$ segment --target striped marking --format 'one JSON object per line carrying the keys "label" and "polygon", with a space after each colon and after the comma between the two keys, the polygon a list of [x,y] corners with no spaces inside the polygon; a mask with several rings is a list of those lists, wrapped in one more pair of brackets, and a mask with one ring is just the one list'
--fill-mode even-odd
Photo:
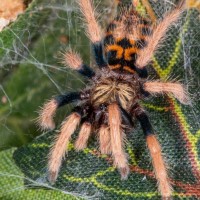
{"label": "striped marking", "polygon": [[133,47],[131,48],[125,49],[124,55],[124,59],[127,61],[130,61],[134,59],[133,56],[137,57],[136,56],[136,55],[138,52],[138,48]]}
{"label": "striped marking", "polygon": [[117,38],[115,38],[116,43],[118,43],[124,39],[125,38],[119,37]]}
{"label": "striped marking", "polygon": [[131,39],[129,39],[130,43],[132,46],[135,45],[135,40]]}
{"label": "striped marking", "polygon": [[121,46],[117,45],[113,44],[115,45],[108,45],[106,48],[106,52],[112,51],[116,51],[116,58],[118,59],[122,58],[123,54],[123,48]]}
{"label": "striped marking", "polygon": [[132,69],[128,66],[124,66],[123,69],[131,73],[135,73],[135,70]]}
{"label": "striped marking", "polygon": [[106,36],[113,36],[111,31],[107,31],[106,34]]}
{"label": "striped marking", "polygon": [[123,49],[131,48],[132,46],[128,38],[123,38],[117,42],[117,45],[121,46]]}
{"label": "striped marking", "polygon": [[110,35],[106,35],[106,37],[104,39],[104,46],[106,46],[110,45],[115,44],[115,40],[112,34],[108,34]]}
{"label": "striped marking", "polygon": [[121,64],[116,64],[118,65],[110,65],[110,67],[112,70],[117,69],[119,69],[121,66]]}

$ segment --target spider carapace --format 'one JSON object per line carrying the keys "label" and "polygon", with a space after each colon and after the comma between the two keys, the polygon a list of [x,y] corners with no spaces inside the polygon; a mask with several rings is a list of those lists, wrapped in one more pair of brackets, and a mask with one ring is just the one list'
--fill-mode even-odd
{"label": "spider carapace", "polygon": [[119,15],[109,25],[104,35],[95,17],[95,11],[91,0],[79,0],[79,7],[84,16],[87,34],[92,43],[96,63],[99,69],[95,71],[91,68],[84,64],[79,54],[71,50],[68,51],[63,54],[63,63],[72,69],[77,71],[90,80],[87,88],[77,92],[71,92],[57,96],[45,103],[40,112],[38,122],[43,129],[54,129],[55,127],[53,120],[57,108],[73,102],[77,102],[72,114],[63,122],[58,136],[50,152],[48,165],[49,179],[52,183],[56,180],[63,158],[66,153],[66,147],[70,140],[71,136],[80,124],[80,129],[78,137],[75,143],[75,149],[80,150],[84,149],[92,132],[96,133],[99,139],[99,149],[102,154],[108,154],[112,156],[114,165],[120,171],[122,179],[128,178],[129,170],[128,159],[125,148],[125,142],[126,132],[131,130],[133,126],[133,121],[138,120],[143,130],[151,157],[160,192],[163,197],[170,197],[172,194],[172,189],[168,177],[165,163],[162,157],[160,145],[156,137],[146,113],[140,104],[140,100],[147,96],[155,94],[171,94],[182,103],[188,103],[188,98],[183,86],[177,82],[163,82],[159,80],[148,81],[147,67],[152,60],[153,54],[158,48],[170,26],[177,21],[183,9],[183,4],[181,4],[171,11],[164,15],[163,20],[153,24],[149,20],[144,18],[139,15],[132,4],[131,9],[122,9]]}

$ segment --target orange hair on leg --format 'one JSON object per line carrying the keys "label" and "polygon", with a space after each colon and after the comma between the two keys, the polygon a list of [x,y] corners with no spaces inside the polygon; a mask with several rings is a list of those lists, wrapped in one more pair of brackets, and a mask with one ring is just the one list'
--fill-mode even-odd
{"label": "orange hair on leg", "polygon": [[100,127],[99,134],[100,150],[102,154],[110,154],[111,152],[111,145],[110,138],[111,140],[109,129],[107,126],[103,125]]}
{"label": "orange hair on leg", "polygon": [[75,143],[75,149],[78,150],[78,151],[83,149],[86,148],[89,137],[91,133],[91,124],[87,122],[86,122],[81,126],[81,130],[80,130],[78,138]]}
{"label": "orange hair on leg", "polygon": [[154,28],[153,33],[151,36],[146,38],[147,44],[147,46],[143,49],[140,52],[136,61],[136,64],[138,68],[142,68],[146,66],[151,62],[154,52],[159,48],[159,44],[164,40],[166,32],[168,31],[169,27],[175,23],[179,18],[183,10],[183,5],[185,4],[182,4],[179,6],[164,17],[162,21]]}
{"label": "orange hair on leg", "polygon": [[109,122],[111,139],[111,143],[112,155],[114,159],[114,163],[115,165],[119,170],[121,174],[122,179],[126,179],[128,175],[129,171],[129,168],[126,155],[123,148],[123,140],[121,126],[121,117],[118,105],[115,103],[113,103],[108,106]]}
{"label": "orange hair on leg", "polygon": [[158,182],[158,186],[161,193],[162,197],[167,198],[171,197],[172,193],[172,189],[170,184],[169,181],[166,168],[165,163],[162,157],[161,153],[161,149],[160,145],[155,136],[156,135],[148,135],[146,139],[148,148],[149,148],[150,154],[152,158],[152,161],[154,169],[155,174]]}
{"label": "orange hair on leg", "polygon": [[41,128],[43,130],[51,129],[49,130],[51,130],[55,128],[55,124],[53,120],[53,118],[55,114],[56,110],[58,106],[57,102],[55,102],[57,101],[53,99],[45,103],[41,110],[39,112],[39,116],[37,120],[37,122]]}
{"label": "orange hair on leg", "polygon": [[97,21],[95,16],[95,12],[92,0],[79,0],[79,4],[81,12],[82,12],[86,22],[87,30],[87,34],[89,39],[94,43],[101,41],[101,30],[99,25]]}
{"label": "orange hair on leg", "polygon": [[68,117],[66,121],[63,122],[59,136],[58,135],[57,139],[50,152],[49,160],[48,162],[49,180],[51,182],[55,182],[56,179],[61,165],[62,159],[67,151],[68,144],[72,134],[73,134],[80,122],[81,117],[80,116],[78,113],[73,113]]}
{"label": "orange hair on leg", "polygon": [[189,100],[187,93],[182,84],[178,83],[173,83],[169,82],[163,83],[158,81],[154,81],[152,82],[148,82],[144,83],[144,90],[148,92],[153,94],[156,93],[172,93],[176,99],[177,98],[181,103],[185,104],[188,104]]}
{"label": "orange hair on leg", "polygon": [[66,65],[65,66],[75,70],[77,70],[81,69],[83,63],[82,59],[78,53],[70,49],[71,50],[64,52],[66,53],[62,53],[62,64]]}

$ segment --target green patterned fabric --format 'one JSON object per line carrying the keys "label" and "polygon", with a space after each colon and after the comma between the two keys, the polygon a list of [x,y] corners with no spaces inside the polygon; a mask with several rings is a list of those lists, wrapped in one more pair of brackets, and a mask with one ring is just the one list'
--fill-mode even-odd
{"label": "green patterned fabric", "polygon": [[[128,179],[122,181],[118,172],[112,165],[109,156],[101,155],[98,150],[98,143],[95,135],[90,139],[88,147],[83,152],[75,152],[73,142],[77,137],[77,133],[73,136],[72,143],[70,143],[68,154],[63,162],[62,167],[55,185],[50,185],[47,179],[47,163],[49,150],[57,132],[58,131],[47,132],[36,138],[32,142],[14,150],[1,151],[0,156],[1,165],[0,170],[1,175],[0,182],[0,198],[5,199],[72,199],[76,198],[109,200],[116,199],[139,199],[143,200],[148,199],[162,199],[157,189],[157,183],[154,174],[150,156],[146,145],[144,136],[138,123],[132,133],[127,134],[127,140],[126,151],[129,155],[130,174]],[[191,94],[191,105],[182,105],[175,99],[171,96],[160,96],[152,97],[142,103],[148,113],[158,139],[162,147],[162,151],[168,166],[169,177],[174,190],[173,195],[173,199],[189,199],[194,200],[200,198],[200,130],[199,120],[200,112],[199,90],[200,64],[199,60],[200,54],[200,23],[198,10],[191,9],[184,13],[182,18],[179,24],[171,29],[167,34],[167,38],[162,47],[156,55],[153,60],[152,66],[149,70],[151,77],[159,78],[164,81],[177,78],[185,84]],[[74,73],[74,77],[66,76],[67,81],[59,82],[59,85],[75,88],[83,87],[78,76]],[[158,18],[171,4],[167,3],[150,1],[153,8]],[[74,40],[72,45],[85,57],[89,58],[89,52],[84,51],[84,46]],[[67,110],[61,111],[56,119],[58,125],[70,112],[69,106]],[[51,97],[52,91],[42,97],[36,105],[41,106],[42,99]],[[46,91],[51,90],[52,86],[48,85],[48,81],[44,80],[47,84],[43,86]],[[45,44],[51,46],[54,41],[45,39]],[[38,49],[43,46],[38,42],[35,48]],[[25,70],[25,66],[21,66],[21,70]],[[62,21],[61,13],[58,18]],[[39,83],[42,77],[38,74],[39,78]],[[50,65],[56,60],[51,60]],[[65,16],[67,20],[71,16]],[[34,57],[40,56],[36,53]],[[58,76],[58,80],[63,80]]]}
{"label": "green patterned fabric", "polygon": [[70,195],[66,193],[65,194],[60,191],[58,189],[46,187],[46,189],[43,189],[43,184],[41,183],[40,187],[41,188],[37,187],[37,189],[33,189],[34,186],[39,186],[37,182],[36,184],[34,180],[31,180],[29,183],[30,188],[25,187],[24,184],[24,180],[29,180],[29,178],[24,176],[24,175],[21,171],[16,165],[13,158],[12,159],[13,153],[16,149],[12,148],[14,149],[7,150],[0,152],[0,164],[1,162],[0,169],[0,199],[5,200],[26,200],[47,199],[53,199],[57,200],[60,199],[67,200],[71,200],[76,199]]}

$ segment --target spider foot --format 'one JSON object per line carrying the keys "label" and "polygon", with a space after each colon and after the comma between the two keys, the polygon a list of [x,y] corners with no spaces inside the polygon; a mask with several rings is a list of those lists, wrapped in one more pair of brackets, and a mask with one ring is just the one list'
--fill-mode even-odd
{"label": "spider foot", "polygon": [[58,171],[49,171],[48,179],[51,184],[55,183],[56,180],[58,175]]}
{"label": "spider foot", "polygon": [[128,177],[130,170],[128,166],[127,166],[123,168],[119,168],[119,171],[121,175],[121,180],[126,180]]}
{"label": "spider foot", "polygon": [[40,111],[39,112],[39,116],[37,120],[38,125],[40,126],[42,130],[53,130],[55,128],[55,124],[53,120],[53,118],[55,114],[56,110],[58,106],[56,101],[54,100],[55,99],[51,100],[44,104],[44,105]]}

